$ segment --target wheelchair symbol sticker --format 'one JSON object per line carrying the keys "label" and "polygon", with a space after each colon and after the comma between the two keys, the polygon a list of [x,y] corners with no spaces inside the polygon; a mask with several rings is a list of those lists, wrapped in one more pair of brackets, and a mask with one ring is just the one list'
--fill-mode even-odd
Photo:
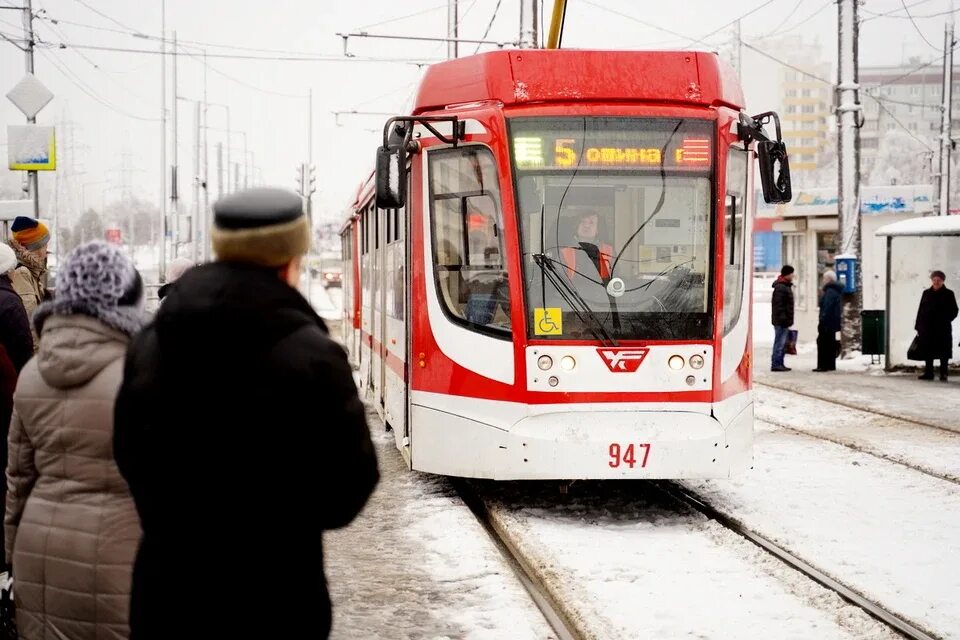
{"label": "wheelchair symbol sticker", "polygon": [[561,308],[535,308],[534,312],[535,335],[562,335],[562,312]]}

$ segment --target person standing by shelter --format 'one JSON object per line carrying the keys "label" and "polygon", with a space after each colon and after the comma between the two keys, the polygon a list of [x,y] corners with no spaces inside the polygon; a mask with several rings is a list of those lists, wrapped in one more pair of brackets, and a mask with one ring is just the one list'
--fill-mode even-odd
{"label": "person standing by shelter", "polygon": [[944,286],[946,277],[943,271],[936,270],[931,273],[931,287],[923,292],[918,310],[915,326],[918,336],[918,346],[925,360],[925,371],[919,378],[923,380],[934,380],[933,362],[936,358],[940,360],[939,374],[942,381],[947,381],[949,359],[952,357],[952,321],[958,316],[958,305],[953,291]]}
{"label": "person standing by shelter", "polygon": [[774,281],[771,308],[772,318],[775,334],[771,362],[771,371],[778,372],[790,371],[791,369],[785,366],[784,360],[789,328],[794,324],[794,296],[792,288],[795,270],[791,265],[783,265],[780,276]]}
{"label": "person standing by shelter", "polygon": [[836,371],[837,344],[836,333],[841,330],[842,306],[842,297],[843,287],[837,281],[837,274],[833,271],[828,269],[823,275],[823,286],[819,304],[819,316],[817,346],[817,367],[812,371],[819,372]]}

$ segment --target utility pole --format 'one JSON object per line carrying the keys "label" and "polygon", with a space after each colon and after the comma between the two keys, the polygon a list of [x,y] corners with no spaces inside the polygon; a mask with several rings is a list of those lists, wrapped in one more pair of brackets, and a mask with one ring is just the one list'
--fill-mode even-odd
{"label": "utility pole", "polygon": [[165,260],[166,246],[167,224],[168,217],[167,204],[168,195],[166,147],[167,113],[166,97],[166,48],[165,11],[165,0],[161,0],[161,160],[160,175],[161,179],[160,228],[160,249],[159,253],[158,278],[161,284],[165,282],[166,258]]}
{"label": "utility pole", "polygon": [[201,240],[201,256],[205,262],[209,259],[207,247],[209,243],[208,236],[210,224],[209,181],[208,122],[207,79],[206,50],[204,48],[203,55],[204,64],[203,77],[203,143],[203,201],[203,215],[198,229]]}
{"label": "utility pole", "polygon": [[[240,171],[240,166],[238,162],[234,164],[233,168],[234,170],[234,192],[239,191],[240,189],[240,177],[239,179]],[[228,153],[229,151],[229,144],[228,146]]]}
{"label": "utility pole", "polygon": [[[34,36],[32,24],[33,20],[32,5],[32,0],[25,0],[22,16],[26,42],[24,47],[27,74],[34,74]],[[28,187],[33,199],[34,218],[39,218],[39,190],[38,171],[28,171]],[[31,116],[26,119],[29,124],[36,124],[36,116]]]}
{"label": "utility pole", "polygon": [[202,178],[201,157],[201,103],[196,101],[195,105],[194,124],[195,122],[194,150],[194,205],[190,228],[191,230],[190,237],[192,249],[192,259],[195,264],[198,259],[198,235],[199,221],[201,209],[201,201],[200,190]]}
{"label": "utility pole", "polygon": [[742,80],[742,40],[741,21],[739,18],[735,23],[735,29],[734,34],[735,40],[734,44],[735,48],[736,62],[736,68],[738,79]]}
{"label": "utility pole", "polygon": [[448,46],[448,59],[454,59],[458,57],[458,9],[458,0],[448,0],[448,29],[447,36],[449,40],[447,44]]}
{"label": "utility pole", "polygon": [[[308,92],[308,170],[313,167],[313,139],[312,110],[313,106],[312,93],[312,87]],[[312,212],[312,192],[306,192],[306,207],[308,219],[310,225],[311,235],[313,230],[312,221],[313,223]],[[456,57],[456,43],[453,41],[454,49],[454,57]],[[455,7],[457,0],[452,0]]]}
{"label": "utility pole", "polygon": [[952,91],[954,32],[954,23],[952,10],[948,15],[945,25],[941,117],[941,129],[939,145],[939,168],[936,177],[936,189],[934,210],[936,215],[950,215],[950,167],[952,147]]}
{"label": "utility pole", "polygon": [[244,148],[244,173],[243,186],[245,190],[248,186],[248,179],[250,170],[250,166],[248,153],[247,148],[247,137],[246,132],[243,132]]}
{"label": "utility pole", "polygon": [[172,115],[173,141],[172,154],[173,160],[171,176],[171,214],[174,221],[172,232],[172,257],[176,258],[179,239],[179,219],[178,142],[178,121],[179,101],[177,72],[178,66],[177,56],[178,52],[177,41],[177,33],[174,29],[172,40],[172,82],[173,86],[172,107]]}
{"label": "utility pole", "polygon": [[539,45],[539,38],[538,31],[539,25],[538,10],[539,4],[538,0],[521,0],[520,11],[520,33],[519,44],[520,48],[537,48]]}
{"label": "utility pole", "polygon": [[[860,224],[860,140],[858,124],[861,110],[858,91],[858,0],[839,0],[838,52],[839,56],[838,79],[839,104],[837,108],[838,128],[840,254],[857,258],[860,265],[861,251]],[[841,337],[844,352],[859,351],[861,344],[861,321],[860,314],[862,303],[860,268],[856,268],[853,285],[855,293],[845,295]]]}

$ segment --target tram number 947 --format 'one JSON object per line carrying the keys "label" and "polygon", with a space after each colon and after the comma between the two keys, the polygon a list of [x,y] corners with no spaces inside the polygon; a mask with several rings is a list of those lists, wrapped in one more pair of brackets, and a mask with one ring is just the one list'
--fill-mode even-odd
{"label": "tram number 947", "polygon": [[[638,463],[641,468],[646,468],[651,446],[649,443],[630,444],[622,445],[618,443],[611,443],[608,450],[610,459],[607,464],[612,468],[618,468],[622,465],[626,465],[632,470]],[[642,459],[637,460],[637,450],[639,449],[642,456]]]}

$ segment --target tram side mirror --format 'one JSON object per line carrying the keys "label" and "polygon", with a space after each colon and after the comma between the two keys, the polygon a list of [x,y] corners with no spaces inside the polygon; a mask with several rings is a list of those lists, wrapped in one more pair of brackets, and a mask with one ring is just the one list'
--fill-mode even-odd
{"label": "tram side mirror", "polygon": [[757,149],[762,190],[765,202],[773,204],[789,203],[792,198],[792,191],[788,157],[786,146],[782,141],[757,141]]}
{"label": "tram side mirror", "polygon": [[376,189],[376,204],[378,209],[396,209],[405,207],[407,178],[406,171],[406,155],[402,146],[377,148],[375,185]]}

